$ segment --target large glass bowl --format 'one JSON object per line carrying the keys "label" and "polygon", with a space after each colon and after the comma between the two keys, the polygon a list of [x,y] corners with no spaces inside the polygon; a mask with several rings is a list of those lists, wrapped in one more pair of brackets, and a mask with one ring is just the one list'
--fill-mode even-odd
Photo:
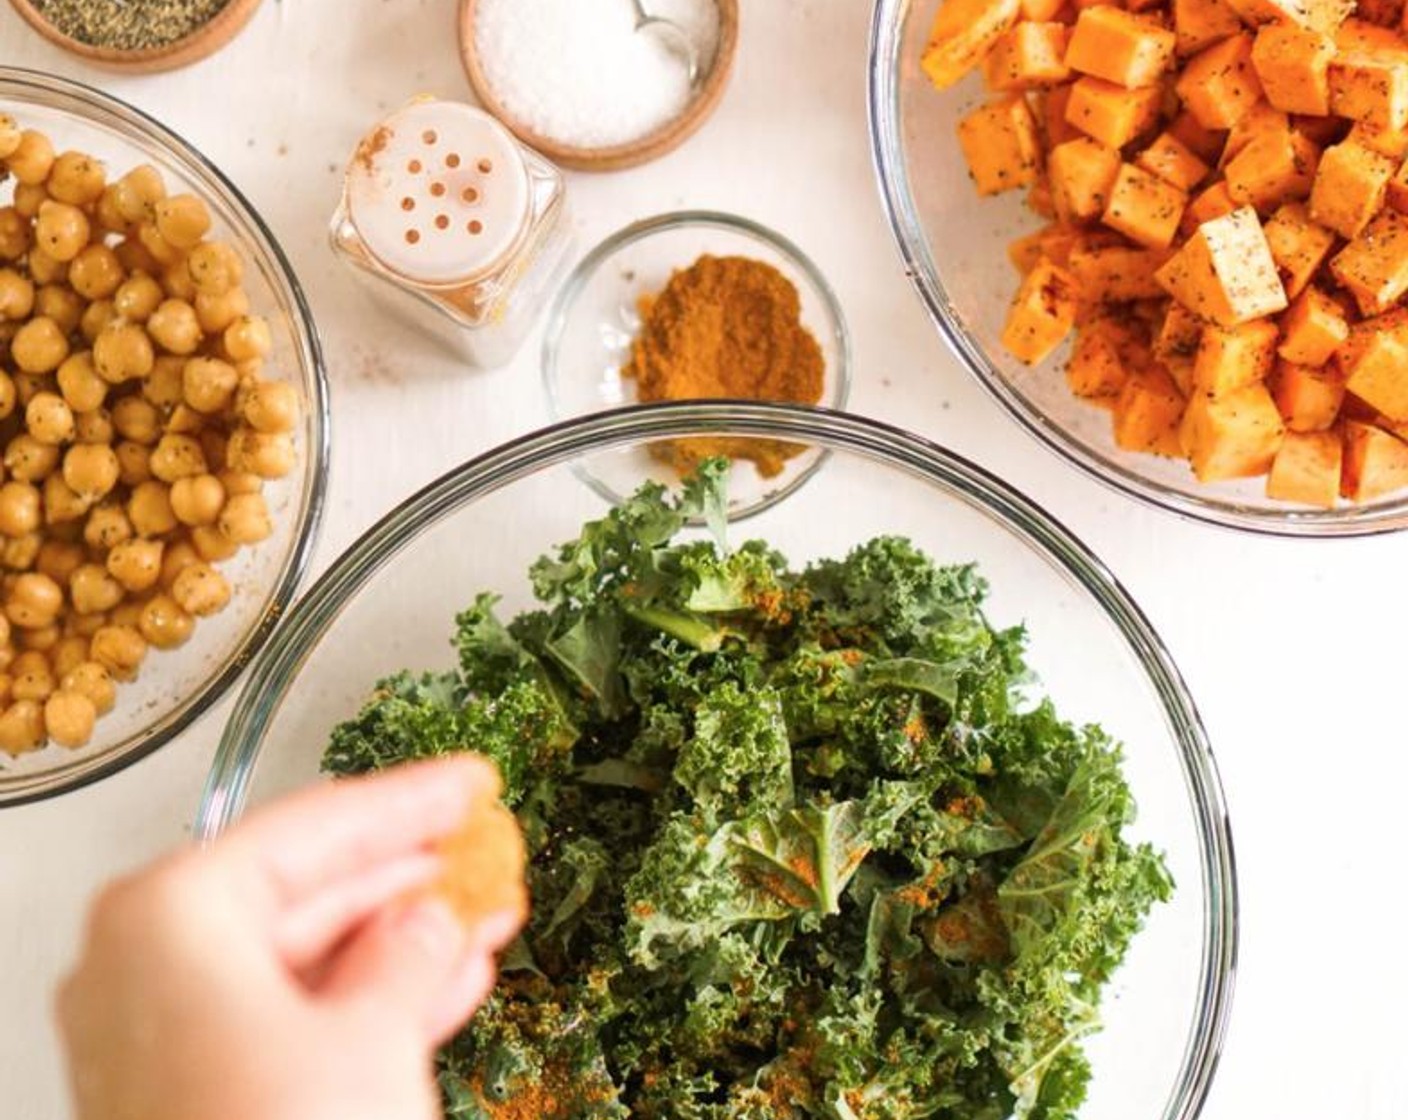
{"label": "large glass bowl", "polygon": [[828,411],[776,405],[690,402],[629,409],[577,419],[515,441],[452,471],[392,511],[345,553],[295,606],[251,667],[205,788],[194,828],[207,841],[236,821],[247,807],[319,778],[319,757],[333,724],[356,713],[378,678],[401,668],[449,668],[454,615],[481,589],[500,593],[508,615],[531,603],[526,569],[533,559],[606,509],[601,498],[580,484],[573,471],[583,456],[629,450],[654,439],[712,435],[798,439],[830,451],[829,467],[787,498],[730,529],[735,539],[761,536],[797,562],[841,553],[876,534],[905,534],[941,561],[977,561],[993,586],[988,613],[997,625],[1028,624],[1032,664],[1067,719],[1100,722],[1127,745],[1127,773],[1141,809],[1135,832],[1165,851],[1179,887],[1172,903],[1156,909],[1106,995],[1104,1029],[1088,1045],[1095,1072],[1086,1120],[1187,1120],[1199,1112],[1217,1061],[1230,1006],[1236,946],[1236,889],[1230,834],[1218,777],[1197,712],[1164,647],[1139,610],[1096,558],[1055,521],[998,480],[931,443],[879,423]]}
{"label": "large glass bowl", "polygon": [[[323,363],[312,317],[288,261],[262,220],[234,186],[192,146],[141,111],[77,83],[21,69],[0,67],[0,110],[49,135],[57,150],[76,149],[101,158],[114,175],[146,161],[161,170],[170,191],[191,191],[205,200],[214,220],[211,235],[236,245],[245,260],[244,283],[253,311],[268,318],[274,345],[266,365],[267,374],[287,381],[298,389],[303,418],[296,435],[298,461],[290,476],[264,489],[274,524],[273,536],[222,565],[235,591],[229,608],[200,622],[189,642],[178,650],[148,655],[137,681],[119,687],[116,709],[99,720],[91,743],[75,751],[52,745],[15,758],[0,752],[0,806],[51,796],[102,778],[157,749],[206,711],[228,688],[290,600],[312,550],[321,513],[326,472],[328,405]],[[0,206],[8,204],[11,184],[0,184]]]}
{"label": "large glass bowl", "polygon": [[957,358],[1022,426],[1064,459],[1121,492],[1188,517],[1233,528],[1290,536],[1350,536],[1397,530],[1408,526],[1408,493],[1402,492],[1365,504],[1315,510],[1266,498],[1263,477],[1213,485],[1197,482],[1186,462],[1120,450],[1112,439],[1109,412],[1072,396],[1060,368],[1066,351],[1032,369],[1008,355],[998,339],[1019,278],[1006,256],[1010,240],[1038,229],[1044,220],[1025,207],[1025,190],[980,199],[974,188],[957,142],[956,125],[963,114],[986,97],[977,74],[941,93],[932,86],[918,65],[940,0],[875,0],[869,63],[869,106],[872,146],[884,204],[905,266],[939,331]]}

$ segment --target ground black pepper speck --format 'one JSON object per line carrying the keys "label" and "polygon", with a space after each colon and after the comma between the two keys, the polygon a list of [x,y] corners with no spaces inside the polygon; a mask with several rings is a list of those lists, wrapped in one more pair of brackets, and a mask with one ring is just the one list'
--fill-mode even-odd
{"label": "ground black pepper speck", "polygon": [[34,8],[61,33],[88,46],[121,50],[144,50],[166,46],[198,30],[227,6],[230,0],[33,0]]}

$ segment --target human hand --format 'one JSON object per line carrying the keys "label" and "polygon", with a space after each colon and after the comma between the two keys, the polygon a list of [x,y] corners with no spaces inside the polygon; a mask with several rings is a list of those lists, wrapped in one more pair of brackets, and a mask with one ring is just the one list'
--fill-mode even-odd
{"label": "human hand", "polygon": [[434,1050],[482,1002],[494,983],[493,953],[516,934],[517,919],[506,913],[468,931],[438,898],[411,892],[433,881],[441,867],[431,845],[461,824],[472,796],[496,779],[487,762],[464,757],[317,787],[257,812],[205,850],[184,850],[104,890],[93,907],[81,960],[58,994],[59,1023],[69,1054],[77,1120],[431,1120],[441,1114],[430,1061]]}

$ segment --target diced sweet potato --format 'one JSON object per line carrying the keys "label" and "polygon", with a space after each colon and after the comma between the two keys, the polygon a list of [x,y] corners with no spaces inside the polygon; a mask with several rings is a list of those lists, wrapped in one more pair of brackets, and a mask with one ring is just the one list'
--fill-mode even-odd
{"label": "diced sweet potato", "polygon": [[1107,316],[1101,316],[1079,326],[1066,374],[1068,386],[1074,394],[1083,398],[1111,400],[1118,394],[1128,376],[1126,352],[1138,342],[1136,333],[1127,322]]}
{"label": "diced sweet potato", "polygon": [[1179,440],[1180,423],[1185,409],[1184,399],[1166,372],[1155,366],[1130,371],[1117,397],[1113,412],[1113,432],[1116,444],[1126,450],[1178,457],[1182,452]]}
{"label": "diced sweet potato", "polygon": [[1358,0],[1355,9],[1355,17],[1369,23],[1388,28],[1398,27],[1402,20],[1405,7],[1403,0]]}
{"label": "diced sweet potato", "polygon": [[1268,132],[1252,140],[1228,162],[1224,171],[1229,197],[1240,205],[1250,205],[1265,214],[1283,203],[1307,198],[1311,191],[1320,154],[1319,149],[1304,137],[1287,129],[1281,133]]}
{"label": "diced sweet potato", "polygon": [[1408,155],[1408,130],[1381,129],[1361,121],[1355,123],[1345,138],[1356,142],[1391,159],[1400,160]]}
{"label": "diced sweet potato", "polygon": [[1064,59],[1071,29],[1064,24],[1052,22],[1020,22],[999,38],[983,62],[984,79],[989,89],[1000,91],[1019,91],[1057,84],[1069,80],[1071,72]]}
{"label": "diced sweet potato", "polygon": [[1202,335],[1203,325],[1201,320],[1176,300],[1166,300],[1166,309],[1153,342],[1153,356],[1166,367],[1184,396],[1191,394],[1194,361]]}
{"label": "diced sweet potato", "polygon": [[1408,422],[1408,313],[1400,310],[1361,321],[1350,328],[1349,337],[1337,356],[1337,361],[1346,378],[1346,390],[1394,422]]}
{"label": "diced sweet potato", "polygon": [[1345,139],[1351,128],[1350,123],[1334,117],[1322,117],[1299,114],[1291,114],[1290,119],[1291,127],[1322,149]]}
{"label": "diced sweet potato", "polygon": [[1010,308],[1002,336],[1003,346],[1017,359],[1028,364],[1038,364],[1060,345],[1074,325],[1076,314],[1075,286],[1070,275],[1048,261],[1041,261],[1025,277]]}
{"label": "diced sweet potato", "polygon": [[1190,399],[1180,427],[1180,442],[1199,481],[1208,482],[1263,474],[1269,469],[1280,446],[1284,433],[1284,424],[1266,386],[1257,382],[1217,397],[1196,394]]}
{"label": "diced sweet potato", "polygon": [[1022,276],[1029,272],[1044,256],[1042,243],[1049,226],[1015,239],[1008,244],[1007,251],[1009,261]]}
{"label": "diced sweet potato", "polygon": [[1244,208],[1202,224],[1160,271],[1156,278],[1168,293],[1198,315],[1226,328],[1283,310],[1288,302],[1259,221],[1253,209]]}
{"label": "diced sweet potato", "polygon": [[1275,366],[1268,382],[1274,401],[1288,429],[1297,432],[1322,431],[1334,426],[1345,395],[1345,378],[1333,367],[1311,367],[1280,361]]}
{"label": "diced sweet potato", "polygon": [[1408,54],[1402,37],[1393,29],[1376,25],[1356,17],[1346,18],[1333,32],[1338,51],[1344,54],[1363,53],[1393,56]]}
{"label": "diced sweet potato", "polygon": [[1227,0],[1173,0],[1172,5],[1177,54],[1184,56],[1191,55],[1242,30],[1242,22]]}
{"label": "diced sweet potato", "polygon": [[1267,135],[1284,136],[1290,131],[1289,115],[1273,107],[1264,100],[1253,105],[1228,131],[1219,161],[1219,167],[1223,168],[1252,141]]}
{"label": "diced sweet potato", "polygon": [[1091,303],[1127,302],[1133,300],[1158,298],[1165,294],[1156,278],[1157,270],[1170,259],[1167,251],[1133,248],[1119,244],[1072,250],[1069,256],[1068,267],[1076,282],[1080,298]]}
{"label": "diced sweet potato", "polygon": [[1343,444],[1339,432],[1287,432],[1271,466],[1266,485],[1267,496],[1279,500],[1332,509],[1338,497],[1341,473]]}
{"label": "diced sweet potato", "polygon": [[1341,306],[1317,287],[1308,286],[1293,301],[1280,320],[1281,339],[1277,352],[1287,362],[1313,367],[1324,366],[1348,338],[1349,329]]}
{"label": "diced sweet potato", "polygon": [[1032,183],[1037,177],[1040,159],[1040,148],[1033,116],[1025,98],[1018,94],[1012,94],[980,106],[961,119],[958,125],[958,139],[979,195],[990,195]]}
{"label": "diced sweet potato", "polygon": [[1353,240],[1330,261],[1330,271],[1337,281],[1353,295],[1362,314],[1375,315],[1387,310],[1408,292],[1408,216],[1390,208],[1382,212],[1370,222],[1361,235]]}
{"label": "diced sweet potato", "polygon": [[1183,191],[1141,168],[1126,163],[1119,167],[1103,216],[1104,224],[1122,233],[1137,243],[1153,248],[1165,248],[1171,244],[1187,201],[1187,196]]}
{"label": "diced sweet potato", "polygon": [[1115,6],[1102,5],[1082,9],[1071,34],[1065,60],[1071,69],[1130,88],[1150,86],[1156,83],[1172,63],[1176,35],[1151,18],[1135,14]]}
{"label": "diced sweet potato", "polygon": [[1066,0],[1020,0],[1020,19],[1032,22],[1046,22],[1055,20],[1066,6]]}
{"label": "diced sweet potato", "polygon": [[1066,108],[1066,121],[1087,135],[1112,148],[1120,148],[1148,130],[1157,122],[1163,93],[1158,86],[1130,89],[1092,76],[1083,76],[1073,84]]}
{"label": "diced sweet potato", "polygon": [[1185,236],[1190,236],[1204,223],[1231,213],[1239,207],[1232,199],[1226,181],[1221,179],[1208,186],[1200,193],[1191,199],[1185,211],[1180,227],[1180,232]]}
{"label": "diced sweet potato", "polygon": [[1205,162],[1172,133],[1167,131],[1161,134],[1138,154],[1135,159],[1136,165],[1185,192],[1190,191],[1208,175],[1210,168]]}
{"label": "diced sweet potato", "polygon": [[1351,139],[1326,149],[1320,160],[1310,198],[1309,214],[1318,223],[1350,239],[1357,237],[1384,205],[1387,185],[1396,170],[1394,161]]}
{"label": "diced sweet potato", "polygon": [[1390,180],[1386,189],[1386,204],[1399,213],[1408,213],[1408,162],[1405,162],[1398,170]]}
{"label": "diced sweet potato", "polygon": [[1376,426],[1348,420],[1343,426],[1344,448],[1341,479],[1341,495],[1353,501],[1365,502],[1399,490],[1408,485],[1408,444]]}
{"label": "diced sweet potato", "polygon": [[1261,97],[1261,87],[1251,60],[1253,37],[1248,34],[1238,34],[1212,45],[1190,59],[1175,84],[1175,90],[1187,109],[1205,129],[1230,129]]}
{"label": "diced sweet potato", "polygon": [[1072,252],[1086,251],[1111,245],[1122,244],[1121,238],[1112,231],[1081,226],[1058,221],[1046,227],[1040,236],[1043,254],[1053,263],[1064,268],[1068,266]]}
{"label": "diced sweet potato", "polygon": [[1120,157],[1117,151],[1083,135],[1055,146],[1048,154],[1047,173],[1057,214],[1065,221],[1094,218],[1102,214],[1109,200],[1110,192],[1120,168]]}
{"label": "diced sweet potato", "polygon": [[1341,52],[1328,65],[1327,76],[1331,111],[1334,115],[1365,122],[1386,129],[1402,129],[1408,126],[1408,57],[1375,53]]}
{"label": "diced sweet potato", "polygon": [[1210,167],[1219,164],[1222,150],[1227,138],[1227,131],[1219,129],[1207,129],[1190,113],[1185,110],[1178,113],[1170,122],[1167,130],[1169,134],[1178,140]]}
{"label": "diced sweet potato", "polygon": [[921,67],[935,87],[943,89],[953,85],[980,63],[993,44],[1016,22],[1020,11],[1020,0],[943,0],[933,23],[928,45],[921,59]]}
{"label": "diced sweet potato", "polygon": [[1254,26],[1270,23],[1288,23],[1324,32],[1333,32],[1353,9],[1353,0],[1228,0],[1232,7],[1247,24]]}
{"label": "diced sweet potato", "polygon": [[1330,36],[1290,24],[1267,24],[1258,30],[1252,49],[1251,58],[1265,97],[1272,106],[1285,112],[1324,116],[1330,112],[1328,66],[1336,51],[1335,42]]}
{"label": "diced sweet potato", "polygon": [[1282,205],[1264,226],[1264,233],[1284,289],[1288,298],[1295,298],[1306,286],[1325,260],[1334,244],[1334,233],[1311,220],[1307,206],[1298,202]]}
{"label": "diced sweet potato", "polygon": [[1069,83],[1037,91],[1032,95],[1040,124],[1045,147],[1047,151],[1059,144],[1085,135],[1066,120],[1065,115],[1072,87]]}
{"label": "diced sweet potato", "polygon": [[1229,328],[1209,325],[1202,330],[1192,372],[1192,393],[1220,396],[1265,379],[1272,369],[1278,335],[1276,324],[1266,319],[1258,319]]}

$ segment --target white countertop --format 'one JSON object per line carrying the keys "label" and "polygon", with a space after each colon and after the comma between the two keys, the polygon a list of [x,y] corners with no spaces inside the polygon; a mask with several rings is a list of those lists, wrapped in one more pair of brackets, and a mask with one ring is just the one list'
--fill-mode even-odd
{"label": "white countertop", "polygon": [[[1408,619],[1408,538],[1318,544],[1261,540],[1197,526],[1133,505],[1057,461],[1009,421],[945,352],[900,268],[872,179],[865,120],[865,61],[870,5],[863,0],[746,0],[737,72],[718,114],[681,150],[647,167],[608,176],[572,176],[575,214],[586,245],[636,217],[691,205],[740,212],[792,236],[832,280],[848,314],[855,350],[854,410],[913,428],[994,469],[1045,506],[1087,541],[1125,583],[1166,640],[1200,704],[1229,796],[1242,887],[1241,960],[1230,1040],[1205,1114],[1206,1120],[1400,1118],[1408,979],[1398,888],[1408,767],[1403,721],[1389,714],[1406,679],[1395,639]],[[325,234],[345,156],[370,121],[418,91],[468,97],[452,41],[452,0],[268,0],[239,39],[216,57],[173,75],[113,78],[47,47],[0,3],[0,62],[52,71],[94,84],[153,113],[210,156],[260,209],[289,254],[311,301],[325,344],[333,396],[333,452],[327,516],[314,567],[320,569],[388,507],[453,464],[544,422],[533,339],[510,369],[466,374],[398,326],[328,252]],[[185,838],[229,700],[177,742],[103,783],[48,802],[0,812],[0,1115],[9,1120],[56,1120],[68,1114],[49,1010],[51,988],[73,951],[86,899],[101,883]]]}

